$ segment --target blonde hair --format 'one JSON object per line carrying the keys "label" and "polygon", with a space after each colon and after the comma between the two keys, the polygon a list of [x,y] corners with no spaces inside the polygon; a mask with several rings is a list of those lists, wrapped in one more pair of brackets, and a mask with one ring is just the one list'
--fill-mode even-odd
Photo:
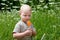
{"label": "blonde hair", "polygon": [[25,4],[21,6],[20,9],[20,14],[23,10],[24,12],[27,11],[31,10],[31,7],[29,5]]}

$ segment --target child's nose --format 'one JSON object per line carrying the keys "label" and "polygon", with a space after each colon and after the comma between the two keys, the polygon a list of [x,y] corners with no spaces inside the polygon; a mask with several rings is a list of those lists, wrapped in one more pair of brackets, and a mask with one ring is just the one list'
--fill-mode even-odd
{"label": "child's nose", "polygon": [[27,15],[27,19],[30,19],[29,15],[28,17]]}

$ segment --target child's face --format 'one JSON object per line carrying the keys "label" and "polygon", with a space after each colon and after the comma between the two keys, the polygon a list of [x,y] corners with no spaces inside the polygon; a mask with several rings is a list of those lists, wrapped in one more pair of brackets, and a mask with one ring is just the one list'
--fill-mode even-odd
{"label": "child's face", "polygon": [[31,16],[31,10],[27,10],[29,11],[22,12],[20,16],[21,16],[21,19],[25,22],[29,20],[30,20]]}

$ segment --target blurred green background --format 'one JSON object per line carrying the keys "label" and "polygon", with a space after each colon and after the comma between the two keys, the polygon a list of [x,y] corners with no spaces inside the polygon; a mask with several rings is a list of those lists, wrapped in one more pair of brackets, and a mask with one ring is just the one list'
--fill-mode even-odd
{"label": "blurred green background", "polygon": [[19,12],[18,12],[21,5],[26,4],[30,5],[32,8],[32,14],[31,21],[34,25],[35,29],[36,27],[37,34],[35,38],[35,40],[60,40],[60,0],[0,0],[0,40],[14,40],[12,36],[12,33],[15,25],[20,19]]}

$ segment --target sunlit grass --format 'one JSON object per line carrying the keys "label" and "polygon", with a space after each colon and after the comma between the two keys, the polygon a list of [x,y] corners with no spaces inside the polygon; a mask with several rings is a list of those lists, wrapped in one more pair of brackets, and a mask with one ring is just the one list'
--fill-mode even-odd
{"label": "sunlit grass", "polygon": [[[39,10],[32,13],[31,21],[34,24],[34,27],[36,28],[37,34],[35,38],[35,40],[60,40],[60,10],[52,10],[52,9],[51,10],[44,10],[44,11],[43,10]],[[19,13],[16,10],[14,10],[10,12],[7,11],[7,12],[0,12],[0,40],[13,40],[12,34],[15,25],[20,19]],[[43,35],[45,36],[43,37]],[[45,35],[44,34],[45,34]],[[42,38],[43,37],[43,38]]]}

